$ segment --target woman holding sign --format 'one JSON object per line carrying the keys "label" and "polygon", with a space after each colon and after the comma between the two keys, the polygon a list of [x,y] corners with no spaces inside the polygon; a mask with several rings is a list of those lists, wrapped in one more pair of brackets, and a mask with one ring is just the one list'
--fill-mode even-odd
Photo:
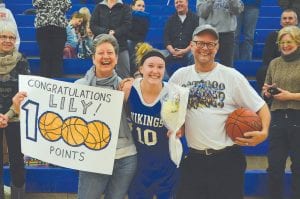
{"label": "woman holding sign", "polygon": [[[130,116],[132,124],[132,132],[138,152],[138,165],[136,174],[129,190],[129,199],[152,199],[155,194],[158,199],[169,199],[174,197],[174,192],[178,179],[178,170],[175,164],[172,162],[169,151],[169,145],[168,130],[165,125],[161,116],[161,112],[163,108],[163,99],[169,91],[170,85],[162,81],[165,71],[165,58],[158,50],[150,49],[144,53],[138,65],[140,66],[139,70],[143,77],[137,79],[132,83],[126,82],[122,85],[121,89],[125,92],[125,96],[130,113]],[[174,111],[176,112],[176,105]]]}
{"label": "woman holding sign", "polygon": [[[113,171],[112,175],[108,175],[79,171],[78,199],[99,199],[101,194],[105,193],[105,198],[112,199],[124,199],[127,193],[128,188],[136,170],[137,159],[136,156],[136,150],[126,118],[126,114],[123,109],[122,113],[118,140]],[[117,41],[114,36],[106,34],[100,34],[94,40],[94,46],[92,58],[94,66],[92,66],[90,70],[88,70],[84,78],[78,80],[76,83],[92,86],[114,89],[118,89],[121,79],[114,70],[117,63],[119,47]]]}
{"label": "woman holding sign", "polygon": [[3,175],[3,134],[5,134],[9,156],[10,174],[12,182],[11,185],[11,198],[23,199],[25,196],[25,175],[23,155],[21,152],[20,135],[20,126],[18,116],[12,104],[12,98],[18,91],[18,74],[29,74],[29,64],[25,57],[15,49],[16,38],[17,34],[17,28],[14,24],[7,22],[0,22],[0,93],[0,152],[1,150],[0,159],[0,174],[1,178],[0,183],[0,198],[4,198],[3,183],[2,179]]}

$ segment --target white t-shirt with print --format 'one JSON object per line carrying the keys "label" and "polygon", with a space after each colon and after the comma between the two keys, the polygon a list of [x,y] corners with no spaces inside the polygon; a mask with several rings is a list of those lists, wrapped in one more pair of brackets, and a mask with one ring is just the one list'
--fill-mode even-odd
{"label": "white t-shirt with print", "polygon": [[248,108],[255,112],[257,112],[265,103],[264,101],[251,86],[246,78],[240,73],[234,69],[222,65],[218,63],[216,67],[212,71],[205,73],[196,73],[194,64],[186,67],[181,68],[173,74],[169,81],[190,89],[188,107],[185,124],[185,131],[189,147],[201,150],[210,148],[218,150],[234,144],[234,142],[226,135],[225,128],[225,122],[229,114],[233,112],[236,109],[242,107]]}

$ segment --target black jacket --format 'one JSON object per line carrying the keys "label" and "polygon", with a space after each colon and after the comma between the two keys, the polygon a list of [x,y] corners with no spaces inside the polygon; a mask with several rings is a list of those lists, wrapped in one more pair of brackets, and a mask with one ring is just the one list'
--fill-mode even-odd
{"label": "black jacket", "polygon": [[95,36],[99,35],[100,34],[108,34],[110,30],[114,30],[115,32],[114,36],[115,36],[119,44],[120,49],[120,53],[121,52],[127,49],[127,34],[131,27],[131,23],[132,19],[130,8],[129,6],[121,3],[116,3],[111,9],[103,2],[99,4],[98,3],[92,14],[90,23],[90,27]]}
{"label": "black jacket", "polygon": [[199,17],[195,14],[190,11],[189,10],[183,23],[181,21],[177,13],[177,12],[169,18],[167,22],[166,23],[164,31],[164,42],[165,48],[167,45],[171,45],[175,48],[179,48],[182,49],[187,47],[192,39],[192,35],[194,30],[199,24]]}

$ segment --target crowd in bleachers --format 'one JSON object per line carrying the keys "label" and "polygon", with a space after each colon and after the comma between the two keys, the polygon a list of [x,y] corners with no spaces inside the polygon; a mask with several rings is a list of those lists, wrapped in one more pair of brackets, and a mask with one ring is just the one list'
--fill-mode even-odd
{"label": "crowd in bleachers", "polygon": [[[70,74],[83,75],[96,62],[92,58],[95,54],[93,39],[102,34],[113,36],[118,42],[118,50],[114,49],[116,54],[116,72],[122,79],[130,77],[139,72],[140,63],[137,59],[139,43],[146,42],[160,51],[154,52],[156,56],[163,56],[166,67],[165,80],[169,79],[175,71],[182,67],[194,64],[194,56],[191,50],[192,46],[203,49],[212,50],[218,45],[216,56],[218,63],[228,67],[234,67],[250,80],[249,81],[258,93],[262,92],[273,113],[279,107],[284,111],[276,114],[276,118],[282,118],[287,115],[293,120],[299,116],[298,95],[297,86],[287,86],[290,90],[279,89],[279,92],[287,94],[281,99],[269,94],[269,88],[275,88],[273,77],[279,81],[287,80],[274,75],[277,62],[290,67],[292,61],[298,60],[298,55],[284,48],[288,45],[300,46],[300,40],[294,35],[297,30],[284,29],[286,33],[278,33],[281,28],[297,26],[300,4],[295,1],[284,1],[278,0],[278,5],[272,5],[274,10],[274,16],[260,17],[265,16],[262,12],[263,0],[236,0],[228,1],[198,0],[194,1],[180,0],[157,2],[156,6],[145,0],[135,0],[131,2],[118,0],[84,0],[74,3],[70,0],[33,0],[33,3],[9,3],[0,1],[0,20],[13,26],[19,31],[14,32],[15,48],[25,55],[29,55],[29,61],[31,72],[45,77],[56,78],[66,77]],[[217,30],[218,43],[194,41],[196,27],[208,24]],[[282,191],[279,185],[282,179],[276,177],[283,172],[281,168],[274,166],[275,157],[274,149],[270,159],[270,166],[269,171],[277,182],[270,185],[272,190],[279,191],[271,197],[281,199]],[[11,186],[21,193],[24,189],[24,182],[17,186]],[[299,165],[291,168],[299,178]],[[291,151],[296,153],[294,148],[282,147],[282,151]],[[293,199],[298,197],[299,191],[293,189]],[[281,62],[271,61],[278,57],[282,57]],[[279,102],[277,107],[272,102],[269,98]],[[293,180],[294,186],[299,186],[299,181]],[[275,139],[272,139],[272,146],[277,147]],[[291,71],[280,69],[290,75]],[[258,82],[249,79],[255,76]],[[289,155],[284,153],[281,157],[285,158]],[[272,73],[267,72],[270,65]],[[288,100],[297,102],[288,104]],[[296,95],[290,95],[292,90]],[[297,159],[292,155],[292,161]],[[0,198],[3,193],[0,188]],[[282,86],[288,85],[282,82]],[[4,39],[13,40],[9,37]],[[282,165],[286,162],[282,160]],[[268,84],[264,84],[265,80]]]}

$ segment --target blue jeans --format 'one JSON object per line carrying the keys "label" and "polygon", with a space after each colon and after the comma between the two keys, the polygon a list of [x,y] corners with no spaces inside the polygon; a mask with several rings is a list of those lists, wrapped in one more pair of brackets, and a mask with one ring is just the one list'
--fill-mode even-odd
{"label": "blue jeans", "polygon": [[124,199],[127,193],[130,184],[135,173],[137,164],[137,156],[133,155],[125,158],[115,160],[113,171],[113,175],[107,175],[80,171],[79,174],[78,195],[78,199],[99,199],[102,194],[105,194],[105,199]]}
{"label": "blue jeans", "polygon": [[292,187],[292,199],[300,199],[300,133],[300,110],[286,109],[288,110],[282,110],[272,111],[272,120],[269,137],[270,143],[269,141],[268,162],[269,165],[267,170],[268,172],[269,194],[269,199],[283,199],[284,177],[286,162],[289,155],[292,163],[291,165],[292,177],[291,189]]}
{"label": "blue jeans", "polygon": [[[245,6],[243,11],[237,18],[237,26],[235,34],[234,60],[251,60],[252,58],[252,54],[254,42],[254,36],[256,28],[256,25],[259,14],[259,8],[254,6]],[[243,34],[242,38],[241,39],[241,34]]]}

